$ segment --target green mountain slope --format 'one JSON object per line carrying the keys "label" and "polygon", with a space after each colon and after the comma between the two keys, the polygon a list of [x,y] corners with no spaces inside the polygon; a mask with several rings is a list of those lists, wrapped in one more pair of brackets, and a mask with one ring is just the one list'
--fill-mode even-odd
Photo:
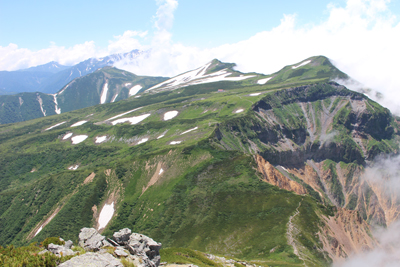
{"label": "green mountain slope", "polygon": [[141,90],[145,90],[152,86],[161,82],[167,79],[162,77],[154,77],[138,76],[134,74],[111,67],[105,67],[83,77],[75,79],[60,90],[55,96],[57,100],[58,106],[62,112],[66,112],[90,106],[118,101],[129,97],[136,94]]}
{"label": "green mountain slope", "polygon": [[0,95],[0,124],[4,124],[17,122],[29,120],[37,118],[56,114],[54,106],[54,100],[53,96],[42,93],[36,92],[38,93],[21,93],[14,95]]}
{"label": "green mountain slope", "polygon": [[167,79],[162,77],[156,77],[138,76],[134,74],[111,67],[105,67],[85,76],[75,79],[64,87],[56,94],[32,93],[23,93],[12,95],[0,96],[0,124],[12,123],[29,120],[41,117],[58,114],[95,105],[118,101],[129,97],[136,94],[141,90],[145,90],[154,85]]}
{"label": "green mountain slope", "polygon": [[[232,65],[215,61],[192,72],[198,75],[188,83],[187,74],[142,93],[140,97],[107,104],[93,106],[57,115],[9,125],[0,125],[0,244],[23,244],[53,236],[76,240],[81,227],[95,227],[110,237],[115,230],[127,227],[150,236],[167,247],[182,247],[249,260],[256,260],[297,265],[318,266],[328,265],[337,256],[336,249],[340,249],[343,258],[352,251],[333,234],[334,223],[345,219],[354,229],[337,228],[367,246],[373,246],[367,222],[376,221],[378,214],[367,208],[364,216],[361,211],[361,196],[351,189],[362,185],[353,183],[351,188],[345,181],[358,178],[349,172],[361,171],[367,163],[379,154],[396,153],[398,149],[397,122],[390,112],[364,96],[329,81],[343,74],[322,57],[313,57],[269,76],[257,74],[244,74],[229,72]],[[112,219],[104,226],[103,207],[114,208]],[[297,68],[307,70],[278,82],[272,82]],[[208,71],[225,71],[210,79]],[[242,79],[229,81],[230,74]],[[377,194],[376,188],[369,187]],[[383,209],[383,204],[375,201]]]}

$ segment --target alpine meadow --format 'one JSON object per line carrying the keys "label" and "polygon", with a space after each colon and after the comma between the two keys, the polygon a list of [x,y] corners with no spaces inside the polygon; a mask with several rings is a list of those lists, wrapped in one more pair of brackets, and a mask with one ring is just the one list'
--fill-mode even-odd
{"label": "alpine meadow", "polygon": [[[141,76],[109,66],[105,66],[69,81],[56,92],[29,92],[0,96],[0,264],[5,266],[82,266],[65,264],[83,255],[106,254],[118,263],[98,266],[156,266],[161,265],[234,266],[328,266],[339,263],[354,254],[375,249],[380,243],[373,233],[377,227],[389,227],[399,219],[400,203],[395,193],[384,185],[393,178],[377,165],[378,159],[395,157],[399,150],[399,118],[361,92],[349,90],[337,81],[351,81],[350,77],[337,68],[325,56],[315,56],[287,66],[271,75],[237,72],[234,63],[225,63],[215,59],[205,65],[171,78]],[[150,238],[140,243],[150,261],[134,260],[139,248],[132,245],[133,234],[124,242],[121,228]],[[88,248],[82,236],[88,227],[103,239],[98,248]],[[72,254],[52,253],[51,245],[66,246],[65,240],[73,241]],[[365,174],[372,168],[376,168],[375,179],[366,179]],[[163,244],[158,256],[158,247],[151,242]]]}

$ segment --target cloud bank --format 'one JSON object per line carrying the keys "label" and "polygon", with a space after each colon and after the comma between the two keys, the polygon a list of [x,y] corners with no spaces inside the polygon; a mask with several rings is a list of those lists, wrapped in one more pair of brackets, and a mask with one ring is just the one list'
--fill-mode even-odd
{"label": "cloud bank", "polygon": [[[356,267],[381,266],[390,267],[399,266],[400,258],[400,221],[394,221],[386,228],[379,228],[374,230],[374,235],[379,243],[379,246],[371,251],[367,251],[356,255],[352,255],[343,263],[334,265],[334,267]],[[362,178],[378,187],[382,189],[386,197],[393,202],[393,205],[398,205],[400,198],[400,156],[395,156],[393,157],[376,159],[371,166],[367,167]]]}
{"label": "cloud bank", "polygon": [[[208,49],[202,49],[172,41],[171,29],[174,21],[174,12],[178,7],[178,0],[156,0],[158,8],[154,18],[154,28],[152,34],[130,31],[114,37],[106,48],[100,48],[90,41],[67,48],[53,44],[48,48],[37,51],[20,48],[14,43],[0,49],[0,70],[13,70],[46,63],[52,60],[68,65],[75,64],[90,57],[100,57],[113,53],[121,53],[136,49],[149,51],[133,62],[120,62],[116,66],[141,75],[173,76],[198,67],[215,58],[228,62],[236,62],[239,70],[245,72],[253,71],[266,74],[270,74],[289,64],[297,63],[310,56],[324,55],[330,58],[336,66],[367,87],[382,92],[385,97],[380,102],[394,111],[399,106],[400,79],[397,79],[397,65],[400,60],[398,49],[400,45],[400,24],[389,8],[390,0],[347,0],[345,6],[336,6],[332,4],[327,6],[328,15],[326,19],[316,24],[298,25],[296,15],[290,14],[284,15],[277,27],[256,34],[249,39]],[[150,45],[142,45],[143,38],[151,38]]]}

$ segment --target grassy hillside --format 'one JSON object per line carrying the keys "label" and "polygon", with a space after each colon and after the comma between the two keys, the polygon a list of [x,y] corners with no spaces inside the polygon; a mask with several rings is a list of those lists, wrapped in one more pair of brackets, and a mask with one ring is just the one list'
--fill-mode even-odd
{"label": "grassy hillside", "polygon": [[[99,214],[105,204],[115,204],[115,213],[103,233],[110,237],[114,231],[127,227],[150,236],[168,248],[190,249],[249,260],[258,260],[272,263],[281,262],[291,265],[325,266],[331,262],[317,234],[326,223],[320,218],[335,214],[334,205],[356,208],[354,203],[342,189],[341,176],[334,177],[338,164],[352,164],[358,166],[378,154],[397,151],[397,126],[389,111],[361,95],[327,81],[342,74],[322,57],[313,57],[307,64],[294,69],[290,66],[275,74],[269,82],[260,84],[261,75],[240,81],[225,81],[187,86],[159,92],[143,92],[137,97],[10,125],[0,125],[0,245],[20,245],[57,235],[76,241],[81,227],[97,227]],[[266,183],[255,159],[257,153],[276,166],[286,166],[288,171],[285,175],[305,187],[308,194],[300,195]],[[310,160],[325,161],[320,169],[330,173],[324,181],[314,184],[304,179],[296,171]],[[286,72],[303,68],[307,71],[298,76],[291,74],[293,79],[283,78],[281,83],[271,81],[284,76]],[[116,123],[121,119],[128,119],[136,123]],[[364,134],[367,138],[355,138],[354,132]],[[86,136],[85,140],[76,144],[80,136]],[[361,108],[353,109],[355,103]],[[322,182],[327,187],[318,187]],[[71,127],[78,122],[79,126]]]}

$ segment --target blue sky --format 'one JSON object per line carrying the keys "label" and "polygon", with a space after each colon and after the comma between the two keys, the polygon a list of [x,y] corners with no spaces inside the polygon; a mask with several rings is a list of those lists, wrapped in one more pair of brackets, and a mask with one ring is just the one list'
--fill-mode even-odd
{"label": "blue sky", "polygon": [[[113,36],[121,35],[128,30],[147,32],[151,35],[154,30],[154,17],[158,7],[156,1],[148,0],[126,0],[104,1],[83,0],[56,1],[40,0],[36,1],[18,0],[8,1],[0,0],[0,46],[6,46],[10,43],[16,44],[20,47],[35,50],[46,48],[53,42],[57,45],[69,47],[87,41],[94,41],[99,47],[106,47]],[[236,42],[247,39],[258,32],[270,29],[279,25],[284,14],[297,14],[300,24],[318,23],[328,15],[327,6],[330,2],[343,5],[346,1],[313,1],[309,0],[297,1],[279,1],[257,0],[247,1],[233,0],[229,1],[213,0],[192,1],[184,0],[179,2],[178,7],[174,14],[174,24],[171,29],[172,40],[187,45],[202,47],[209,47]]]}

